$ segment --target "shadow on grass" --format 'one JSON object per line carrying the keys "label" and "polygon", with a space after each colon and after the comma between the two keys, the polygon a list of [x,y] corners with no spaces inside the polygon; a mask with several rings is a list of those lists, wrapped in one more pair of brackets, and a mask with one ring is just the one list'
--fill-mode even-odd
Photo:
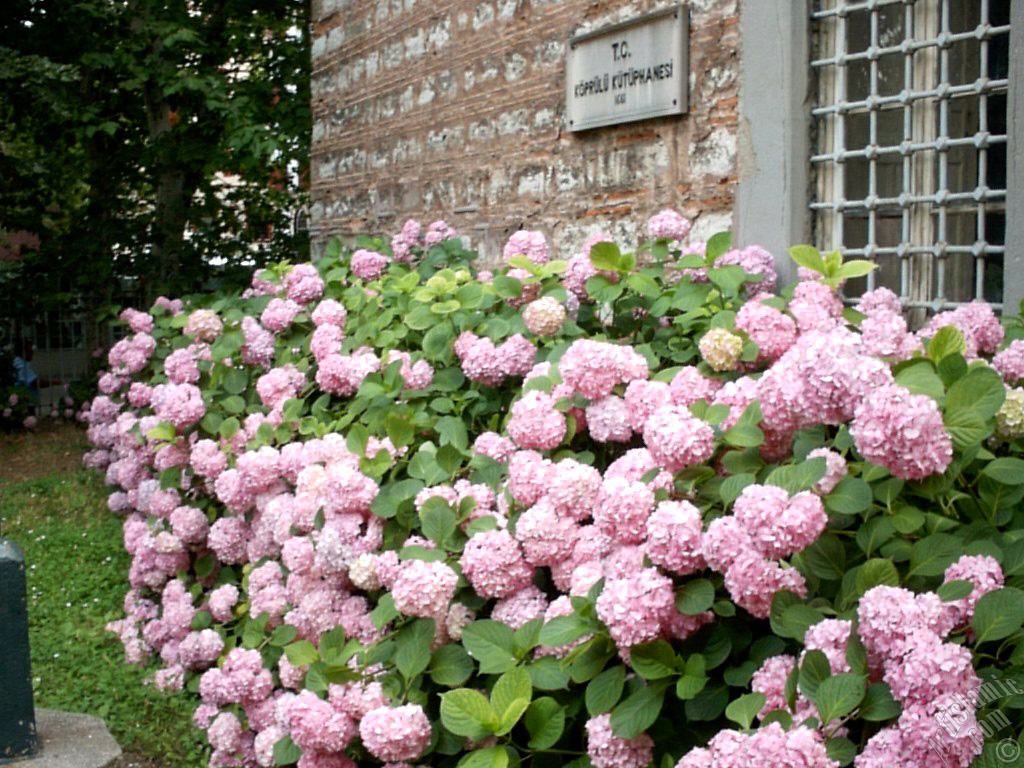
{"label": "shadow on grass", "polygon": [[200,731],[191,725],[192,697],[187,694],[164,694],[142,683],[149,671],[125,665],[121,644],[103,628],[108,621],[121,617],[130,559],[123,548],[121,518],[108,511],[102,476],[80,469],[0,486],[0,534],[18,543],[25,552],[28,574],[30,641],[36,706],[95,714],[103,718],[122,749],[163,768],[199,768],[207,763],[207,749]]}

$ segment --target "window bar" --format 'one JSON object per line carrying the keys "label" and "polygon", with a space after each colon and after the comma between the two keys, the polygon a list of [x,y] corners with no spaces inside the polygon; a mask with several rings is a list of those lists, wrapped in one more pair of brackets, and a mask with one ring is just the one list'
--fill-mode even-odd
{"label": "window bar", "polygon": [[939,97],[939,128],[937,140],[938,180],[936,194],[940,196],[937,201],[937,227],[935,247],[937,266],[937,282],[935,299],[937,304],[945,304],[946,297],[945,293],[946,275],[950,267],[946,251],[948,240],[947,195],[949,191],[948,147],[946,142],[950,134],[949,125],[949,98],[946,90],[951,82],[949,60],[949,45],[946,38],[950,31],[949,8],[949,0],[941,0],[941,24],[939,54],[940,71],[939,76],[939,86],[942,91]]}
{"label": "window bar", "polygon": [[[835,38],[838,60],[834,76],[836,103],[843,104],[847,101],[847,88],[848,70],[844,58],[847,52],[847,21],[845,13],[837,17]],[[833,172],[833,198],[837,204],[833,218],[834,223],[832,237],[835,247],[841,247],[845,244],[844,229],[845,217],[843,205],[845,198],[845,163],[836,163]],[[839,111],[835,116],[835,130],[834,145],[842,151],[846,150],[846,111]]]}
{"label": "window bar", "polygon": [[[909,285],[911,277],[911,257],[909,250],[912,234],[910,200],[912,192],[912,153],[909,149],[913,139],[913,102],[908,99],[904,102],[903,113],[903,146],[907,148],[903,153],[902,170],[902,199],[900,203],[901,213],[901,240],[899,248],[900,258],[900,297],[903,301],[906,296],[905,286]],[[913,52],[908,50],[904,54],[904,95],[912,93],[914,85]],[[914,31],[914,7],[908,4],[904,9],[904,41],[912,40]]]}
{"label": "window bar", "polygon": [[[982,195],[978,195],[978,201],[976,213],[975,264],[975,298],[983,299],[987,251],[986,200]],[[988,171],[988,159],[987,142],[978,144],[977,155],[977,171],[976,192],[987,190]],[[978,96],[978,135],[985,136],[988,132],[988,95],[983,89]],[[979,44],[979,81],[986,82],[989,74],[989,48],[987,36],[981,36]],[[980,7],[979,29],[989,29],[990,23],[989,0],[981,0]]]}
{"label": "window bar", "polygon": [[[879,93],[878,83],[879,69],[877,50],[879,45],[878,14],[877,8],[872,8],[870,12],[869,81],[869,106],[868,167],[868,226],[866,251],[870,254],[869,259],[877,261],[875,250],[878,243],[877,232],[877,160],[878,132],[878,109],[873,107],[874,102]],[[876,269],[867,275],[867,290],[874,290],[876,286]]]}

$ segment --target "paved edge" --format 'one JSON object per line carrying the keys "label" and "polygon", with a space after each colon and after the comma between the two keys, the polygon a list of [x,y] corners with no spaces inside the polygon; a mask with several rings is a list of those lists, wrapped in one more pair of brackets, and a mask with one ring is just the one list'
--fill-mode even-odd
{"label": "paved edge", "polygon": [[121,755],[123,751],[111,735],[102,719],[93,715],[37,708],[35,712],[37,731],[40,748],[35,755],[4,764],[21,768],[109,768]]}

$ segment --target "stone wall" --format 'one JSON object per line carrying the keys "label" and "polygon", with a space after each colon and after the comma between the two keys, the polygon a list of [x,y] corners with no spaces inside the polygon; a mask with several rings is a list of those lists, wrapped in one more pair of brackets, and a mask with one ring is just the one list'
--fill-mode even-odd
{"label": "stone wall", "polygon": [[315,241],[364,233],[394,233],[406,218],[446,219],[486,258],[494,258],[509,234],[519,228],[542,229],[567,255],[589,233],[603,229],[627,244],[634,241],[647,216],[671,205],[694,219],[694,234],[701,237],[730,226],[737,180],[736,162],[739,43],[737,0],[691,0],[690,5],[690,107],[687,115],[654,119],[576,133],[564,130],[566,49],[568,37],[671,5],[661,0],[314,0],[312,197],[311,224]]}

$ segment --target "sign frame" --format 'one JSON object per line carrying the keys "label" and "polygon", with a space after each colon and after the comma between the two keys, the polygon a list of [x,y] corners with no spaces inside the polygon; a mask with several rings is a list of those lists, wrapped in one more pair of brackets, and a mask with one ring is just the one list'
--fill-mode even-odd
{"label": "sign frame", "polygon": [[[566,63],[565,92],[566,106],[565,123],[568,132],[578,132],[606,126],[667,116],[682,115],[688,111],[689,71],[689,18],[688,7],[680,3],[661,10],[635,17],[582,34],[570,36]],[[672,78],[680,87],[659,95],[658,99],[648,99],[648,103],[633,108],[619,109],[619,103],[625,104],[626,91],[614,97],[624,99],[610,108],[583,109],[575,92],[578,87],[592,87],[583,77],[594,71],[592,63],[599,49],[590,44],[612,35],[624,33],[672,18],[676,24],[670,32]],[[614,86],[615,80],[606,72],[591,78],[595,87],[607,91],[610,83]],[[614,58],[621,58],[618,45],[610,40]],[[624,66],[611,61],[610,66]]]}

